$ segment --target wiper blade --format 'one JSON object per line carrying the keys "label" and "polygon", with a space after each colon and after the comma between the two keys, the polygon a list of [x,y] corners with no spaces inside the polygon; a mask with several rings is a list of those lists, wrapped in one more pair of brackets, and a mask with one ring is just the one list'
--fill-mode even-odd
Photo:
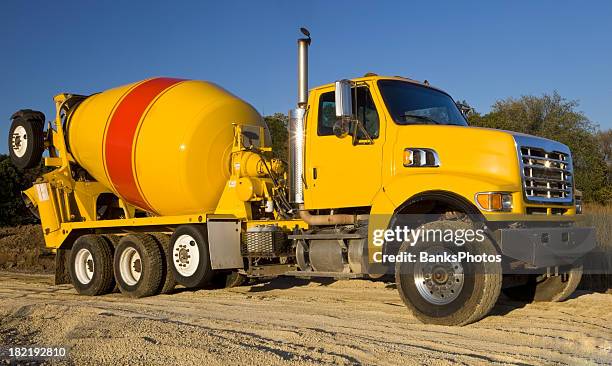
{"label": "wiper blade", "polygon": [[430,122],[434,124],[441,124],[441,123],[427,116],[410,114],[405,114],[401,116],[404,120],[405,120],[409,118]]}

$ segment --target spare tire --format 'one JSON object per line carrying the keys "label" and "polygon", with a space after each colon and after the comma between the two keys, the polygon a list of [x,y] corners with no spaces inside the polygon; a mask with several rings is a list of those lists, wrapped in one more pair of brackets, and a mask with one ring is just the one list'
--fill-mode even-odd
{"label": "spare tire", "polygon": [[41,160],[44,149],[44,127],[45,117],[42,112],[27,109],[18,111],[11,116],[12,122],[8,136],[8,143],[9,153],[11,160],[15,166],[21,169],[31,168],[37,166]]}

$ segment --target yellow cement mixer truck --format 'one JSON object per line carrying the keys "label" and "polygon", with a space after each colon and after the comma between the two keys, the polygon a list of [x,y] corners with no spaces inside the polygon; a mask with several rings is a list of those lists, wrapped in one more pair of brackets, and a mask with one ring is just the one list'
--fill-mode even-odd
{"label": "yellow cement mixer truck", "polygon": [[43,163],[50,168],[23,194],[26,205],[39,217],[47,246],[56,254],[56,284],[71,283],[79,294],[92,296],[108,294],[116,288],[129,297],[141,297],[170,292],[176,284],[193,289],[237,286],[247,279],[281,276],[378,279],[392,277],[405,304],[419,320],[430,324],[463,325],[479,320],[489,312],[502,292],[513,298],[544,301],[562,301],[574,291],[582,275],[581,258],[595,246],[593,229],[573,225],[581,206],[575,195],[571,152],[563,143],[507,131],[469,127],[461,107],[447,93],[426,83],[403,77],[370,74],[308,89],[308,50],[312,40],[306,29],[298,42],[298,106],[289,112],[289,143],[287,159],[273,159],[269,131],[260,114],[251,105],[211,82],[160,77],[141,81],[88,96],[65,93],[55,96],[56,116],[47,124],[43,113],[26,109],[14,113],[9,133],[10,157],[15,165],[24,169]]}

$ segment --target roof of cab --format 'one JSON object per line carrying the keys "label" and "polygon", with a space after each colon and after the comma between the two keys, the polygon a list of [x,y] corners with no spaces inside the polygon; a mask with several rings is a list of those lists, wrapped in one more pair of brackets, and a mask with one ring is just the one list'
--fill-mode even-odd
{"label": "roof of cab", "polygon": [[[405,77],[399,76],[389,76],[379,75],[372,73],[366,73],[364,77],[351,78],[350,80],[354,82],[366,81],[375,82],[379,80],[397,80],[401,81],[408,82],[433,89],[440,91],[446,94],[448,94],[447,92],[437,87],[431,85],[426,81],[423,82]],[[330,83],[321,85],[311,89],[312,90],[316,90],[326,88],[333,87],[335,83]]]}

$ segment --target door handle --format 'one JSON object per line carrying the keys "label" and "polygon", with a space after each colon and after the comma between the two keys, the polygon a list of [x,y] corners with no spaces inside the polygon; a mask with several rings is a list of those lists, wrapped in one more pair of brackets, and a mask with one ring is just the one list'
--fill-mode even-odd
{"label": "door handle", "polygon": [[317,167],[313,168],[313,179],[317,179],[317,168],[315,168]]}

